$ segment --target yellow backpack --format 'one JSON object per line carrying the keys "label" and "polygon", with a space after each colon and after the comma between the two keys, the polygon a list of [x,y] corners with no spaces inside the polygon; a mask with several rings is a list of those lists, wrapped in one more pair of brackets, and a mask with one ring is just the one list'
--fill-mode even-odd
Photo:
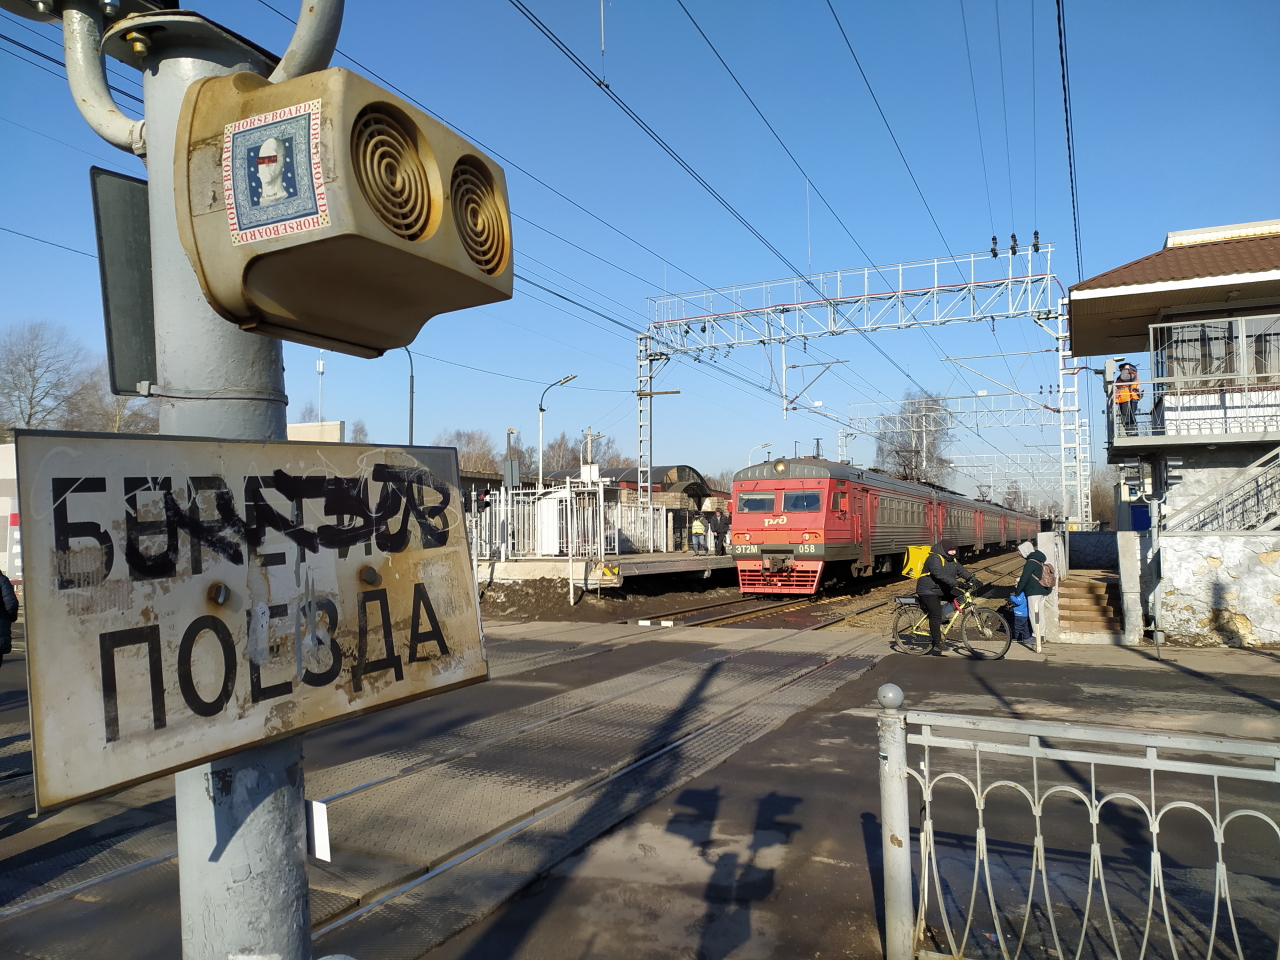
{"label": "yellow backpack", "polygon": [[902,575],[913,579],[917,579],[923,576],[925,563],[931,551],[931,546],[926,545],[922,546],[909,546],[906,555],[906,562],[902,571]]}

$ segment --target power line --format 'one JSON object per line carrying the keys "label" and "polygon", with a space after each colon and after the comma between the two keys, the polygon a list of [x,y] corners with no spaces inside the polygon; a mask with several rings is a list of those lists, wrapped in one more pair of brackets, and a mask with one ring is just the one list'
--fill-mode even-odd
{"label": "power line", "polygon": [[985,157],[985,151],[973,69],[971,51],[963,0],[958,0],[960,9],[971,90],[971,96],[978,136],[978,141],[991,230],[994,237],[995,230],[988,169]]}
{"label": "power line", "polygon": [[[338,47],[335,52],[378,81],[405,98],[436,119],[450,127],[510,167],[518,171],[586,215],[665,264],[704,287],[709,285],[677,265],[540,178],[521,165],[445,118],[395,84]],[[296,21],[264,0],[258,0],[264,7],[296,26]],[[650,281],[642,281],[654,286]]]}
{"label": "power line", "polygon": [[74,248],[70,247],[39,237],[17,231],[6,227],[0,226],[1,231],[77,254],[94,260],[98,259],[96,255]]}
{"label": "power line", "polygon": [[1017,222],[1013,190],[1013,181],[1007,107],[1007,95],[1004,65],[1004,58],[999,0],[994,0],[996,27],[998,60],[1001,86],[1001,100],[1006,160],[1007,182],[1009,198],[1011,225],[1016,229]]}
{"label": "power line", "polygon": [[[29,53],[53,64],[65,70],[65,63],[61,60],[20,42],[5,34],[0,33],[0,39],[14,45]],[[110,90],[139,104],[143,104],[143,99],[114,86],[108,85]],[[66,79],[65,74],[60,77]],[[34,66],[38,64],[29,64]]]}
{"label": "power line", "polygon": [[682,0],[675,0],[679,6],[743,95],[747,100],[796,168],[803,176],[858,250],[870,264],[874,262],[816,185],[759,107],[690,12]]}
{"label": "power line", "polygon": [[1056,0],[1056,8],[1061,74],[1063,94],[1065,127],[1073,222],[1078,281],[1083,280],[1082,258],[1080,246],[1080,225],[1077,192],[1077,180],[1074,147],[1073,124],[1069,79],[1065,16],[1063,0]]}
{"label": "power line", "polygon": [[[562,53],[568,58],[573,65],[620,108],[647,135],[754,236],[784,264],[792,271],[792,275],[804,281],[823,301],[831,302],[829,297],[808,277],[803,275],[795,264],[765,237],[672,147],[609,87],[544,23],[520,0],[510,0],[511,4]],[[876,343],[868,332],[856,327],[855,331],[861,333],[872,348],[878,353],[895,369],[920,390],[926,390],[900,363]],[[857,58],[837,16],[836,20],[856,65]],[[998,450],[994,443],[984,436],[975,428],[971,428],[981,441]],[[946,241],[926,201],[926,207],[945,245]],[[923,202],[924,196],[912,173],[912,178]],[[882,119],[893,135],[884,112],[880,110]],[[905,165],[906,159],[898,145],[899,154]],[[835,16],[834,8],[827,0],[831,13]],[[611,322],[622,325],[619,321],[606,317]],[[875,98],[868,81],[868,89]],[[893,137],[896,146],[898,141]],[[866,78],[863,72],[864,83]]]}
{"label": "power line", "polygon": [[[501,378],[542,385],[544,380],[527,378],[485,369],[421,353],[417,351],[409,350],[413,355],[434,361]],[[578,386],[566,388],[577,390],[592,392],[623,393],[630,393],[634,391],[599,388],[591,388]]]}
{"label": "power line", "polygon": [[949,255],[954,256],[943,232],[932,210],[896,136],[860,62],[831,0],[825,0],[849,52],[903,163],[914,186],[941,240]]}

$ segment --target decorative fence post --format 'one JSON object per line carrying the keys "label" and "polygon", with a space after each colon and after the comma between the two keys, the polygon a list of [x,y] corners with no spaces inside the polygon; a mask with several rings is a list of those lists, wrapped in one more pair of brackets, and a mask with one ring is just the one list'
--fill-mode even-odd
{"label": "decorative fence post", "polygon": [[883,709],[878,718],[880,770],[883,883],[885,906],[885,960],[912,960],[915,921],[912,891],[912,875],[905,714],[898,711],[904,699],[902,690],[894,684],[884,684],[878,689],[877,698]]}

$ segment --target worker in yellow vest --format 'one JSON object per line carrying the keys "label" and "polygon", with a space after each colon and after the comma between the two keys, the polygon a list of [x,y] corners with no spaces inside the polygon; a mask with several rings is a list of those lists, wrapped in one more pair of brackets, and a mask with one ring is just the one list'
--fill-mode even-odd
{"label": "worker in yellow vest", "polygon": [[706,538],[707,528],[707,524],[701,513],[695,515],[691,525],[691,543],[693,551],[696,557],[700,549],[703,553],[707,553],[707,542]]}
{"label": "worker in yellow vest", "polygon": [[1142,392],[1136,367],[1131,363],[1122,363],[1115,381],[1113,399],[1120,412],[1125,432],[1130,434],[1134,432],[1136,424],[1137,405],[1142,396]]}

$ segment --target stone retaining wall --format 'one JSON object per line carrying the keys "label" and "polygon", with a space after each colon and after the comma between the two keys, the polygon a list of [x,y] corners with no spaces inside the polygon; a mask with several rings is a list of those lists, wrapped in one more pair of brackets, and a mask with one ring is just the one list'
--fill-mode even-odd
{"label": "stone retaining wall", "polygon": [[1117,542],[1115,531],[1091,531],[1087,532],[1072,532],[1067,535],[1070,565],[1074,569],[1097,570],[1116,570],[1119,566]]}
{"label": "stone retaining wall", "polygon": [[1160,625],[1169,639],[1196,645],[1252,646],[1261,643],[1280,643],[1280,533],[1210,535],[1164,533],[1160,539],[1161,582],[1156,599],[1160,608]]}

